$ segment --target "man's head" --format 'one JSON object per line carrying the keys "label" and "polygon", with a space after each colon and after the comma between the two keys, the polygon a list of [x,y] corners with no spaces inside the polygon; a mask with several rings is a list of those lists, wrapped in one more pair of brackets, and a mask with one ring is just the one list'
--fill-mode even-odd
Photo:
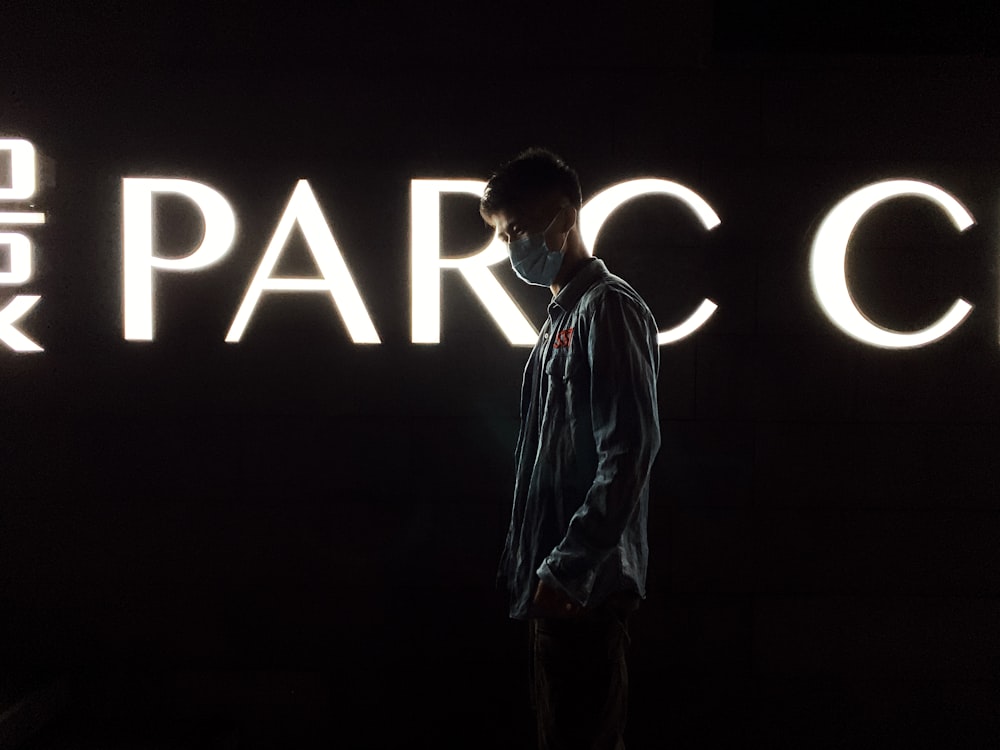
{"label": "man's head", "polygon": [[[489,180],[480,203],[480,214],[489,225],[497,230],[498,237],[508,245],[515,270],[526,282],[551,286],[554,293],[588,255],[577,230],[577,216],[582,204],[582,193],[576,172],[552,152],[539,148],[532,148],[525,151],[499,169]],[[519,256],[523,256],[523,265],[533,265],[537,272],[531,281],[522,271]]]}
{"label": "man's head", "polygon": [[582,205],[582,193],[576,172],[555,154],[545,149],[534,147],[526,150],[500,168],[490,179],[484,191],[480,204],[480,211],[484,218],[500,211],[509,211],[524,202],[555,194],[578,211]]}

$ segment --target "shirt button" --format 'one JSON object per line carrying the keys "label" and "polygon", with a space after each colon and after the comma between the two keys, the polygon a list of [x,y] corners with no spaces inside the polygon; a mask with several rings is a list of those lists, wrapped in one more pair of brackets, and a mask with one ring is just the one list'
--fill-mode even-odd
{"label": "shirt button", "polygon": [[547,333],[543,334],[543,339],[547,340],[549,337],[549,333],[545,332]]}

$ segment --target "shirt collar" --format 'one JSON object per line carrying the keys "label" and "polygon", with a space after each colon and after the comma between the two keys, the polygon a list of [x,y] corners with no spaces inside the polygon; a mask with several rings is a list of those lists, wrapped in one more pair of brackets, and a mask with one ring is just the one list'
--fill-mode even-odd
{"label": "shirt collar", "polygon": [[578,271],[553,299],[549,305],[550,313],[554,312],[553,308],[557,307],[567,312],[573,309],[587,290],[599,279],[609,275],[606,265],[599,258],[591,258],[582,264]]}

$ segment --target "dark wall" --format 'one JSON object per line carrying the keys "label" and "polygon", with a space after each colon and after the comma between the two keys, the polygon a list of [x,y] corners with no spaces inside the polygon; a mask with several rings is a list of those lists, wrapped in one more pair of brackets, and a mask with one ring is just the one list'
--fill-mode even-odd
{"label": "dark wall", "polygon": [[[378,37],[376,18],[295,24],[261,7],[238,16],[126,11],[47,25],[25,10],[0,101],[0,134],[31,139],[43,157],[33,280],[15,292],[43,296],[23,327],[46,351],[1,354],[0,656],[9,696],[73,674],[46,731],[56,737],[100,736],[107,746],[158,733],[190,746],[267,746],[272,738],[336,738],[349,747],[394,747],[399,737],[427,737],[439,747],[510,747],[528,738],[525,632],[506,619],[505,596],[492,582],[508,519],[520,373],[528,350],[510,346],[459,278],[445,273],[441,345],[409,343],[409,187],[411,178],[481,178],[526,145],[550,145],[580,171],[586,197],[622,179],[652,176],[676,180],[703,195],[723,221],[709,234],[668,198],[642,198],[614,214],[593,250],[643,294],[664,328],[680,321],[706,295],[721,307],[697,334],[661,349],[661,449],[651,501],[649,596],[633,623],[633,746],[711,747],[756,737],[771,747],[978,746],[1000,737],[996,494],[1000,358],[996,250],[1000,225],[997,62],[977,49],[926,58],[904,44],[885,57],[864,34],[859,48],[800,55],[785,26],[766,48],[746,42],[725,3],[679,19],[614,16],[603,38],[577,17],[564,41],[544,32],[561,26],[554,10],[507,48],[495,19],[435,24],[403,13]],[[121,316],[121,181],[124,176],[181,176],[214,186],[233,203],[239,227],[236,245],[220,264],[195,274],[158,276],[156,341],[124,341]],[[847,338],[822,315],[808,283],[808,251],[820,219],[845,194],[889,176],[924,179],[963,201],[978,223],[959,235],[939,212],[912,198],[873,211],[854,236],[847,269],[858,304],[883,325],[909,331],[928,325],[961,295],[975,310],[952,335],[918,350],[881,350]],[[309,179],[384,343],[355,346],[324,295],[266,295],[240,344],[223,338],[297,179]],[[458,256],[488,240],[471,196],[445,202],[445,245]],[[163,241],[190,248],[202,231],[179,204],[163,205]],[[549,295],[496,272],[537,324]],[[304,242],[296,238],[286,262],[309,270]],[[551,51],[535,65],[525,50]]]}

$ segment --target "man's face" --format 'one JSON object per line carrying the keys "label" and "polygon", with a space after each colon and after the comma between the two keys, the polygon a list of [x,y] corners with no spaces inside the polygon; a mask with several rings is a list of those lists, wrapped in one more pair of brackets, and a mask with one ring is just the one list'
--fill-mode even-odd
{"label": "man's face", "polygon": [[499,238],[507,244],[508,254],[514,273],[527,284],[550,287],[555,294],[555,285],[564,264],[566,244],[569,236],[565,229],[566,221],[559,218],[565,216],[566,206],[559,201],[539,200],[518,204],[514,207],[483,215],[484,219],[496,229]]}

